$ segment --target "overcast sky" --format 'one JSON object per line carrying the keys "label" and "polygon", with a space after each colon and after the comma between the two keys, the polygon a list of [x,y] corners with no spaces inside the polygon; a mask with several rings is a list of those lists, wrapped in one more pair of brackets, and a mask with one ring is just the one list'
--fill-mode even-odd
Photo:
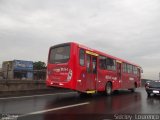
{"label": "overcast sky", "polygon": [[16,59],[38,61],[47,61],[48,50],[50,46],[60,43],[71,41],[74,41],[86,45],[90,47],[110,54],[130,61],[140,65],[144,69],[143,78],[155,79],[159,79],[158,73],[160,72],[160,0],[0,0],[0,65],[3,61]]}

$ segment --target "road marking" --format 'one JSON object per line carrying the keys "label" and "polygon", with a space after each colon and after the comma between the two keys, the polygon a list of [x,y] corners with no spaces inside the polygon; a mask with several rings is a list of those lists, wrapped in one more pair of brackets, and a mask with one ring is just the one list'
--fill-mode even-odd
{"label": "road marking", "polygon": [[67,94],[70,93],[68,94],[72,93],[76,93],[74,92],[66,92],[66,93],[62,93],[48,94],[36,95],[28,96],[24,96],[16,97],[12,97],[0,98],[0,100],[14,99],[27,98],[36,97],[49,96],[59,95],[63,94]]}
{"label": "road marking", "polygon": [[23,117],[31,115],[39,114],[53,111],[64,109],[75,107],[80,106],[86,105],[91,103],[87,102],[83,102],[85,103],[82,103],[70,105],[65,106],[61,107],[54,108],[52,109],[48,109],[40,111],[33,112],[22,115],[18,116],[20,117]]}

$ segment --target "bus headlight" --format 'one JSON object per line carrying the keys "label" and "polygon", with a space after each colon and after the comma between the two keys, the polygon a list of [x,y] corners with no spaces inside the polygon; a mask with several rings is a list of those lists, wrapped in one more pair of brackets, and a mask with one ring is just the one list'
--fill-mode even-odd
{"label": "bus headlight", "polygon": [[67,77],[67,81],[71,80],[72,78],[72,74],[73,74],[71,69],[69,69],[68,76]]}

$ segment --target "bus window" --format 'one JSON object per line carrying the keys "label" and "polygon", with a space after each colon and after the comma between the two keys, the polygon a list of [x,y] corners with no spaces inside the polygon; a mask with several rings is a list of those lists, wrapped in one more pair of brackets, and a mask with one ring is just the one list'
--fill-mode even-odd
{"label": "bus window", "polygon": [[110,58],[106,58],[106,63],[108,71],[109,70],[116,70],[116,61]]}
{"label": "bus window", "polygon": [[126,73],[127,71],[127,64],[125,63],[123,63],[123,72]]}
{"label": "bus window", "polygon": [[106,68],[106,57],[102,56],[99,56],[99,65],[100,69],[105,70]]}
{"label": "bus window", "polygon": [[130,66],[131,65],[127,64],[127,73],[130,73]]}
{"label": "bus window", "polygon": [[132,65],[128,64],[127,65],[127,69],[128,73],[133,73],[133,69]]}
{"label": "bus window", "polygon": [[93,73],[96,74],[97,72],[97,58],[95,57],[92,58],[92,63]]}
{"label": "bus window", "polygon": [[54,63],[52,64],[57,63],[64,63],[68,62],[68,61],[70,57],[70,45],[67,45],[63,46],[55,47],[51,48],[51,49],[49,57],[49,63]]}
{"label": "bus window", "polygon": [[133,72],[136,76],[138,72],[137,67],[134,66],[133,68]]}
{"label": "bus window", "polygon": [[91,71],[91,67],[90,63],[91,59],[91,56],[87,54],[87,65],[86,63],[87,67],[87,72],[90,73]]}
{"label": "bus window", "polygon": [[133,73],[133,67],[134,66],[130,65],[130,73],[134,74]]}
{"label": "bus window", "polygon": [[99,56],[99,65],[100,69],[107,70],[105,69],[110,70],[116,70],[116,60],[102,56]]}
{"label": "bus window", "polygon": [[82,49],[80,49],[79,54],[79,61],[81,66],[84,66],[85,64],[85,51]]}

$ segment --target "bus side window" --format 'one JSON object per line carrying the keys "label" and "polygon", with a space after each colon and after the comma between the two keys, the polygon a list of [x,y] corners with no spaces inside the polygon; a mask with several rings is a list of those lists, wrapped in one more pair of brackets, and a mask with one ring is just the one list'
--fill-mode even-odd
{"label": "bus side window", "polygon": [[106,62],[107,70],[116,70],[116,61],[115,60],[110,58],[106,58]]}
{"label": "bus side window", "polygon": [[79,54],[79,62],[81,66],[84,66],[85,64],[85,51],[82,49],[80,49]]}
{"label": "bus side window", "polygon": [[93,73],[96,74],[97,72],[97,58],[96,57],[92,57],[92,63]]}
{"label": "bus side window", "polygon": [[87,54],[87,65],[86,63],[87,67],[87,72],[90,73],[91,71],[91,64],[90,66],[91,62],[90,64],[91,60],[91,56]]}
{"label": "bus side window", "polygon": [[127,68],[127,64],[125,62],[124,65],[124,72],[127,73],[128,72]]}
{"label": "bus side window", "polygon": [[131,73],[131,69],[129,68],[131,68],[129,63],[128,65],[127,63],[127,73]]}
{"label": "bus side window", "polygon": [[133,66],[133,71],[134,75],[137,75],[137,67],[135,66]]}
{"label": "bus side window", "polygon": [[99,56],[99,68],[103,70],[107,69],[106,68],[106,57],[102,56]]}
{"label": "bus side window", "polygon": [[127,64],[123,63],[123,73],[127,72],[126,71],[126,65]]}

